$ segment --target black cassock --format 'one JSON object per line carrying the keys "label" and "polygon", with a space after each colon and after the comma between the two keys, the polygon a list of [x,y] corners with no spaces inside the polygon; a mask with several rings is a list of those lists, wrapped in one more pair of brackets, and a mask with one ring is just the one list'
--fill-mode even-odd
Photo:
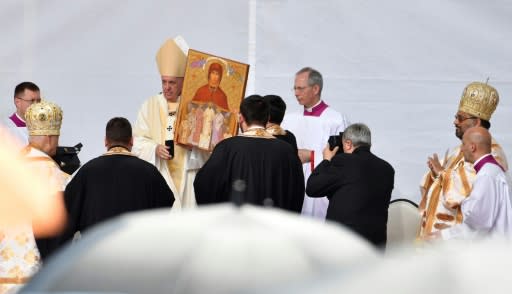
{"label": "black cassock", "polygon": [[75,231],[82,231],[100,222],[123,213],[141,210],[165,207],[171,207],[174,202],[174,196],[165,180],[155,166],[128,153],[122,154],[103,155],[88,162],[79,170],[67,186],[65,192],[65,202],[68,213],[68,227],[60,243],[72,238]]}
{"label": "black cassock", "polygon": [[288,130],[283,129],[280,125],[272,125],[267,128],[266,131],[278,139],[282,140],[288,143],[292,146],[294,150],[297,154],[298,156],[298,149],[295,135],[293,133]]}
{"label": "black cassock", "polygon": [[196,200],[199,205],[204,204],[227,202],[231,200],[233,183],[237,180],[242,180],[246,187],[242,193],[243,202],[259,205],[263,205],[265,200],[271,198],[273,206],[291,211],[300,212],[302,208],[305,187],[302,166],[295,150],[286,142],[273,138],[236,136],[222,141],[217,145],[209,159],[196,175],[194,185]]}
{"label": "black cassock", "polygon": [[298,149],[295,135],[291,132],[287,130],[286,129],[286,133],[282,135],[274,135],[275,137],[288,143],[293,147],[295,152],[298,154]]}

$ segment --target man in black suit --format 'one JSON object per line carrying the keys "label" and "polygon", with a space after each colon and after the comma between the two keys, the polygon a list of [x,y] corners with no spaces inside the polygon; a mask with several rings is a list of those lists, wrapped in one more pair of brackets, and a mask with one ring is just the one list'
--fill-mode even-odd
{"label": "man in black suit", "polygon": [[342,138],[342,146],[345,153],[336,154],[339,147],[330,150],[328,144],[323,151],[323,160],[316,168],[308,179],[307,183],[306,192],[310,197],[320,197],[327,195],[329,202],[326,219],[336,221],[346,226],[359,234],[375,245],[381,247],[385,247],[386,239],[388,212],[388,208],[394,184],[394,170],[391,165],[370,152],[371,142],[371,132],[366,125],[358,123],[345,128]]}

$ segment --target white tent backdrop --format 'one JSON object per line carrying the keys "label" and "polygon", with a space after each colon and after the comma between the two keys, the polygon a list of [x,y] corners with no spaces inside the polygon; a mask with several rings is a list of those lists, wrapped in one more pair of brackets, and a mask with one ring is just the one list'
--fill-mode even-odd
{"label": "white tent backdrop", "polygon": [[84,144],[80,158],[84,162],[104,152],[103,140],[105,123],[113,116],[123,116],[134,122],[138,108],[145,99],[162,90],[154,59],[156,51],[165,39],[181,34],[192,48],[252,64],[246,94],[279,94],[287,101],[290,111],[300,110],[291,91],[295,71],[305,66],[316,67],[325,77],[323,97],[328,104],[348,116],[351,122],[363,122],[369,125],[373,134],[373,151],[393,165],[396,171],[394,196],[419,201],[418,183],[425,170],[427,156],[435,152],[443,156],[447,148],[459,144],[454,134],[453,119],[463,87],[472,80],[485,81],[487,76],[500,93],[500,104],[491,121],[493,134],[512,159],[512,138],[509,134],[512,112],[512,74],[510,70],[512,66],[512,2],[506,0],[480,1],[475,0],[387,1],[370,0],[362,1],[351,0],[299,1],[273,0],[180,1],[158,0],[145,1],[95,0],[2,0],[0,4],[0,105],[1,115],[9,115],[14,109],[12,98],[15,84],[27,80],[33,81],[41,87],[43,96],[60,104],[65,113],[60,145]]}

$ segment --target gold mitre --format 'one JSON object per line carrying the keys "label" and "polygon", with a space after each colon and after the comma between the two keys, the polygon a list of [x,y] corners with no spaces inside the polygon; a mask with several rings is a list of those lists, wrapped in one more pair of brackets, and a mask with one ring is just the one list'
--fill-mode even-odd
{"label": "gold mitre", "polygon": [[57,105],[51,102],[44,100],[40,101],[42,102],[32,104],[26,111],[25,116],[26,123],[29,135],[60,135],[60,131],[63,115],[61,108]]}
{"label": "gold mitre", "polygon": [[180,36],[175,37],[177,38],[167,40],[160,48],[156,56],[156,60],[158,68],[161,76],[184,77],[185,70],[188,51],[188,46],[184,39]]}
{"label": "gold mitre", "polygon": [[461,111],[477,117],[481,119],[489,121],[499,102],[499,95],[496,89],[486,83],[476,82],[471,82],[464,90],[460,102],[459,107],[459,111]]}

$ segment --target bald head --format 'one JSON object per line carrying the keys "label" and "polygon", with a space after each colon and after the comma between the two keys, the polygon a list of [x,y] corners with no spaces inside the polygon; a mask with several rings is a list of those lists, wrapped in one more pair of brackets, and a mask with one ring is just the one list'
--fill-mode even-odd
{"label": "bald head", "polygon": [[490,134],[488,130],[482,127],[478,126],[476,127],[472,127],[468,129],[464,132],[462,150],[464,154],[465,160],[472,163],[482,156],[491,153],[491,149],[492,139]]}

